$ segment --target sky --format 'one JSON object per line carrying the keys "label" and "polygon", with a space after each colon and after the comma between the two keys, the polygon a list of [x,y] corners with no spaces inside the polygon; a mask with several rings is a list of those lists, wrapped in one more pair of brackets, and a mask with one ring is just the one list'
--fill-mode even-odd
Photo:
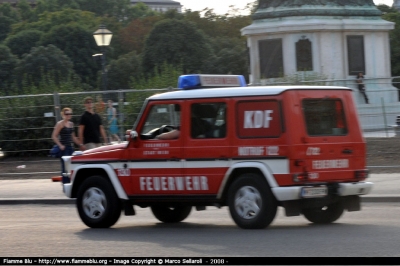
{"label": "sky", "polygon": [[[245,8],[246,4],[254,2],[255,1],[247,0],[200,0],[202,1],[194,0],[173,0],[177,2],[178,2],[182,5],[183,5],[182,11],[185,9],[190,9],[193,11],[200,11],[208,7],[214,9],[214,12],[218,14],[224,14],[228,12],[229,8],[230,5],[234,5],[235,7],[240,9]],[[390,6],[393,4],[393,0],[374,0],[375,5],[381,4],[385,4]]]}

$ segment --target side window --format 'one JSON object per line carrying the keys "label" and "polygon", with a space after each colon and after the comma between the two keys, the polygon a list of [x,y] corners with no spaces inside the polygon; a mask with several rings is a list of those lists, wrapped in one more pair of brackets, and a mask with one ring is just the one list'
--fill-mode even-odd
{"label": "side window", "polygon": [[263,138],[267,137],[271,138],[280,136],[283,130],[281,115],[281,110],[279,101],[273,100],[267,100],[265,101],[242,101],[237,104],[237,115],[238,119],[237,126],[238,134],[240,138]]}
{"label": "side window", "polygon": [[306,124],[307,132],[309,136],[335,136],[346,135],[348,130],[346,124],[342,101],[338,99],[307,99],[302,101],[304,115]]}
{"label": "side window", "polygon": [[[140,134],[151,134],[155,136],[159,134],[156,133],[164,133],[162,132],[154,132],[156,131],[164,126],[171,126],[175,128],[179,128],[180,124],[180,105],[176,104],[157,104],[152,106],[146,118],[144,125],[141,130]],[[168,130],[170,129],[165,129]]]}
{"label": "side window", "polygon": [[191,137],[196,139],[203,138],[222,138],[226,137],[226,103],[201,103],[197,104],[191,104]]}

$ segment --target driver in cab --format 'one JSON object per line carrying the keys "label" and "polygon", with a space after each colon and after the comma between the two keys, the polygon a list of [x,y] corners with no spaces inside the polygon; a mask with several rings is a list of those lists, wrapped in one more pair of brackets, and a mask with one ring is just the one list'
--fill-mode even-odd
{"label": "driver in cab", "polygon": [[180,134],[179,126],[178,128],[173,130],[169,132],[163,133],[157,136],[156,135],[156,139],[161,140],[166,140],[175,139],[179,138]]}
{"label": "driver in cab", "polygon": [[[195,105],[192,110],[191,117],[191,134],[192,138],[205,138],[207,134],[206,133],[212,128],[209,122],[201,118],[201,114],[204,113],[206,114],[211,112],[213,114],[206,117],[215,117],[216,115],[214,106],[207,106]],[[180,134],[180,126],[173,130],[159,135],[155,137],[155,139],[162,140],[168,140],[175,139],[179,138]]]}

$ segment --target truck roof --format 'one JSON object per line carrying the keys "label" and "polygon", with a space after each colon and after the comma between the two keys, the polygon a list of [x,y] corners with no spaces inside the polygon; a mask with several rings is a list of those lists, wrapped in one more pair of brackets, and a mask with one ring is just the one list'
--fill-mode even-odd
{"label": "truck roof", "polygon": [[346,87],[328,86],[257,86],[255,87],[238,87],[210,88],[206,88],[186,90],[182,90],[170,92],[159,94],[154,95],[148,98],[150,100],[179,99],[211,98],[231,97],[262,96],[267,96],[278,95],[286,91],[291,90],[352,90]]}

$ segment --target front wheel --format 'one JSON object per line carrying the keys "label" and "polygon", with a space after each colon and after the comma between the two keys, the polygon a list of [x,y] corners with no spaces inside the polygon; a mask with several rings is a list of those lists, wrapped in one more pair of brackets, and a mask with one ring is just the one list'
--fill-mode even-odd
{"label": "front wheel", "polygon": [[326,206],[315,208],[311,208],[303,209],[302,211],[306,219],[310,221],[311,222],[319,224],[326,224],[331,223],[335,221],[340,218],[344,211],[344,206],[341,200],[337,202]]}
{"label": "front wheel", "polygon": [[150,207],[155,217],[160,221],[166,223],[177,223],[182,221],[188,217],[191,211],[192,207],[193,206],[175,205],[155,205]]}
{"label": "front wheel", "polygon": [[245,229],[261,229],[267,227],[272,222],[276,215],[277,209],[277,203],[266,181],[256,174],[244,174],[234,181],[229,190],[228,198],[228,202],[230,213],[233,219],[238,226]]}
{"label": "front wheel", "polygon": [[103,177],[99,176],[92,176],[84,181],[79,189],[77,197],[77,208],[81,219],[88,227],[95,228],[108,228],[115,224],[120,217],[122,208],[121,203],[116,194],[110,182]]}

